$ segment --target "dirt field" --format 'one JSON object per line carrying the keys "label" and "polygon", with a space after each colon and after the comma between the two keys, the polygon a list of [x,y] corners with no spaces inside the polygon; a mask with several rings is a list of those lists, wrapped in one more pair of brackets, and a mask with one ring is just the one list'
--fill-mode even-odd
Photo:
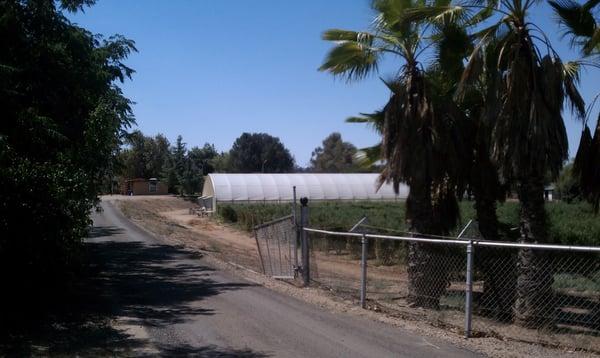
{"label": "dirt field", "polygon": [[[175,197],[127,197],[111,196],[102,199],[115,202],[125,215],[140,226],[168,241],[210,254],[221,261],[259,273],[261,267],[254,237],[250,235],[219,223],[215,219],[190,215],[189,210],[194,204]],[[460,282],[454,284],[450,291],[458,292],[456,297],[450,296],[446,300],[447,309],[434,312],[409,308],[404,301],[406,294],[406,272],[401,266],[378,266],[370,262],[368,288],[368,307],[371,312],[383,313],[390,319],[410,320],[422,330],[438,335],[441,329],[459,340],[464,314],[460,308],[461,296],[464,288]],[[357,302],[360,278],[360,262],[346,254],[319,251],[314,253],[313,260],[317,263],[316,281],[322,284],[319,290],[310,289],[311,295],[323,295],[355,308]],[[488,338],[467,341],[469,345],[489,344],[478,348],[491,355],[501,352],[503,357],[507,355],[506,348],[498,350],[495,344],[506,345],[497,341],[495,337],[515,337],[514,327],[510,325],[501,326],[496,324]],[[512,349],[516,356],[520,356],[524,348],[528,355],[560,356],[572,350],[548,350],[541,347],[522,344],[514,341]],[[516,340],[539,342],[541,337],[534,331],[524,330],[517,332]],[[485,324],[487,328],[495,322],[479,322],[479,326]],[[432,323],[437,329],[423,323],[423,320]],[[274,285],[280,288],[282,284],[278,283]],[[520,353],[516,354],[515,347]]]}

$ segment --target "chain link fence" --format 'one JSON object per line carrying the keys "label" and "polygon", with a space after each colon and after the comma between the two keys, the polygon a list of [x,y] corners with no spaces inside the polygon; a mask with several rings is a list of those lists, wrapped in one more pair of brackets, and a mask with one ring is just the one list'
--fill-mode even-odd
{"label": "chain link fence", "polygon": [[311,277],[311,282],[338,296],[377,311],[384,311],[403,318],[425,320],[433,324],[471,337],[492,336],[564,348],[579,349],[600,353],[600,248],[548,245],[526,245],[514,243],[482,241],[475,222],[463,233],[463,238],[420,237],[383,235],[374,228],[367,225],[352,232],[335,232],[305,228],[310,240],[312,265],[318,267],[319,277]]}
{"label": "chain link fence", "polygon": [[293,279],[295,275],[294,271],[297,266],[297,240],[296,227],[293,216],[289,215],[263,224],[255,227],[254,230],[261,267],[264,274],[271,277],[283,279]]}

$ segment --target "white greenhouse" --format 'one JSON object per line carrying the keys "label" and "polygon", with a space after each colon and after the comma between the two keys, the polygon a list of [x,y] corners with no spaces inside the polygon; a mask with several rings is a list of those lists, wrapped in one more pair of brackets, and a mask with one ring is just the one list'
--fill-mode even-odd
{"label": "white greenhouse", "polygon": [[293,198],[293,189],[295,185],[297,198],[306,197],[310,200],[332,201],[341,200],[349,201],[358,200],[392,200],[405,199],[408,194],[408,187],[404,185],[400,186],[399,194],[395,194],[391,184],[384,184],[378,190],[377,185],[379,174],[371,173],[347,173],[342,174],[320,173],[263,174],[235,174],[213,173],[206,176],[202,194],[200,201],[202,206],[211,211],[216,209],[218,203],[225,202],[232,203],[255,202],[291,202]]}

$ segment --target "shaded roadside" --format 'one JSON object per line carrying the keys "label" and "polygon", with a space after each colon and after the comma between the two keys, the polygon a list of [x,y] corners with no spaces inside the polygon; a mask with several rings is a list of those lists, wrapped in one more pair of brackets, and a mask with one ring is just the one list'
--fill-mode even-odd
{"label": "shaded roadside", "polygon": [[13,356],[58,355],[133,355],[137,356],[161,354],[169,355],[222,356],[262,357],[266,354],[249,350],[238,350],[210,345],[195,347],[173,344],[154,345],[143,335],[135,334],[129,327],[162,327],[183,322],[194,316],[214,314],[213,310],[202,307],[201,300],[228,290],[235,290],[249,285],[244,283],[218,283],[208,277],[212,269],[201,264],[197,255],[178,247],[139,241],[130,241],[121,228],[109,225],[93,227],[84,247],[89,264],[71,292],[48,292],[58,298],[41,311],[29,316],[27,310],[37,311],[35,307],[14,307],[12,319],[2,324],[0,355]]}

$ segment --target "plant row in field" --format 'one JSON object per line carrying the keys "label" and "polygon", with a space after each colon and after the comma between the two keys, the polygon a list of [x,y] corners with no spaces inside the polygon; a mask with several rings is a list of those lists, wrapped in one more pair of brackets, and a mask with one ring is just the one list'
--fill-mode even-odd
{"label": "plant row in field", "polygon": [[[333,230],[346,231],[352,227],[362,216],[368,216],[368,224],[373,227],[378,227],[382,231],[388,230],[391,235],[395,231],[407,231],[404,218],[405,202],[316,202],[309,205],[309,219],[311,227]],[[588,203],[575,203],[555,202],[546,204],[546,212],[548,216],[550,239],[555,243],[574,245],[600,245],[600,218],[594,215],[592,208]],[[291,204],[219,204],[218,209],[218,217],[225,222],[233,223],[243,230],[251,231],[254,226],[270,220],[291,214]],[[519,205],[515,202],[506,202],[498,206],[497,213],[501,224],[502,234],[506,239],[516,241],[518,237]],[[464,201],[460,203],[462,224],[457,227],[451,235],[456,235],[462,226],[471,219],[475,219],[475,213],[472,202]]]}

